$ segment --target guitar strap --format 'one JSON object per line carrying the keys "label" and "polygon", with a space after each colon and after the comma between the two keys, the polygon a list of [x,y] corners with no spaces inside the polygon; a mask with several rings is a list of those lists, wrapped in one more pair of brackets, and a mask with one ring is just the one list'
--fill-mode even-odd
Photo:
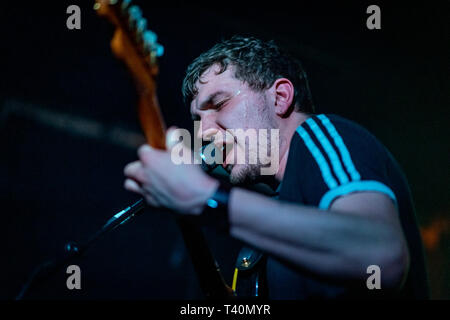
{"label": "guitar strap", "polygon": [[[243,247],[240,251],[236,260],[232,286],[232,288],[238,297],[249,298],[257,298],[268,299],[268,289],[266,268],[267,262],[267,255],[257,249],[248,247]],[[271,189],[262,190],[261,188],[259,191],[266,194],[276,200],[278,197],[281,184],[280,184],[275,192]]]}
{"label": "guitar strap", "polygon": [[233,279],[232,288],[238,297],[245,298],[262,298],[264,299],[268,297],[266,273],[266,255],[255,249],[247,247],[243,247],[239,253],[236,262],[234,275]]}

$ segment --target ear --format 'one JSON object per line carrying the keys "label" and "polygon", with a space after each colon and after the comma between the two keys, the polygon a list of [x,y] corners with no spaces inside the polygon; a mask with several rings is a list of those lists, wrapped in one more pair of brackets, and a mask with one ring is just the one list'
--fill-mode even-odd
{"label": "ear", "polygon": [[274,98],[275,106],[275,111],[278,116],[283,117],[287,116],[291,109],[291,107],[294,97],[294,89],[293,85],[290,80],[284,78],[280,78],[275,81],[272,87],[274,93],[275,99]]}

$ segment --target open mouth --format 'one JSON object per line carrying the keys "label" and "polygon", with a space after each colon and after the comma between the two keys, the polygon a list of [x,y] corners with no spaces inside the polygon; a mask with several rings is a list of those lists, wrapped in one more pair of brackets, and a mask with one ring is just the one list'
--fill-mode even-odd
{"label": "open mouth", "polygon": [[232,173],[231,172],[233,168],[233,165],[229,164],[228,165],[224,164],[222,164],[222,165],[226,172],[227,171],[228,173]]}
{"label": "open mouth", "polygon": [[[212,142],[201,147],[198,152],[202,161],[201,165],[203,170],[209,172],[213,170],[220,165],[230,174],[234,165],[227,163],[227,156],[231,154],[229,151],[227,155],[227,151],[224,145],[220,147],[215,146],[213,149],[209,148],[207,149],[208,146],[211,146]],[[216,152],[223,152],[222,157],[223,161],[220,163],[215,162],[215,158]],[[230,162],[232,162],[231,160],[230,158]]]}
{"label": "open mouth", "polygon": [[222,149],[221,151],[218,147],[214,147],[212,150],[211,147],[213,143],[209,143],[201,147],[198,152],[200,156],[202,163],[201,162],[202,169],[208,172],[214,170],[217,166],[222,165],[226,170],[226,166],[225,163],[220,164],[220,163],[215,162],[215,156],[216,152],[224,152],[224,147],[220,148]]}
{"label": "open mouth", "polygon": [[[233,163],[233,152],[231,152],[236,142],[234,136],[230,139],[226,140],[214,141],[210,141],[202,146],[198,152],[202,160],[202,168],[207,172],[211,171],[215,168],[220,165],[230,174],[233,167],[233,164],[228,163],[230,162]],[[221,161],[216,162],[216,153],[222,153]],[[230,157],[230,159],[226,158]]]}

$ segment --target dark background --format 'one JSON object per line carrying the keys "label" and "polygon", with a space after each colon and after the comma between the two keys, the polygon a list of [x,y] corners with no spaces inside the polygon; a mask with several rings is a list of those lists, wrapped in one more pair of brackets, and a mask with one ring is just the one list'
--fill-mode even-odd
{"label": "dark background", "polygon": [[[432,298],[450,299],[449,200],[449,131],[447,126],[449,101],[449,2],[404,3],[358,2],[274,2],[267,4],[235,2],[185,4],[178,2],[166,7],[137,1],[165,49],[165,55],[160,59],[159,100],[167,124],[192,129],[188,108],[182,105],[180,89],[185,70],[190,61],[219,40],[235,34],[252,35],[268,40],[273,39],[302,60],[309,77],[312,93],[319,112],[337,113],[360,123],[374,133],[396,157],[407,175],[415,201],[426,250]],[[23,2],[13,1],[1,4],[0,97],[1,162],[0,171],[1,230],[0,299],[13,299],[35,265],[57,254],[68,240],[82,241],[98,229],[111,216],[138,198],[123,189],[123,166],[136,159],[135,138],[125,138],[140,130],[135,112],[136,96],[131,78],[122,63],[113,57],[108,44],[114,30],[107,21],[98,17],[92,8],[92,1],[54,1],[44,6],[38,1]],[[173,218],[154,210],[124,225],[95,244],[79,263],[82,273],[82,289],[70,291],[65,286],[66,275],[62,272],[40,289],[29,292],[28,298],[41,299],[169,299],[201,297],[192,266]],[[237,253],[239,242],[206,229],[207,237],[227,280],[231,281],[234,261],[225,258],[230,253]],[[366,8],[370,3],[381,6],[381,30],[368,30]],[[66,9],[72,3],[81,7],[81,30],[68,30]]]}

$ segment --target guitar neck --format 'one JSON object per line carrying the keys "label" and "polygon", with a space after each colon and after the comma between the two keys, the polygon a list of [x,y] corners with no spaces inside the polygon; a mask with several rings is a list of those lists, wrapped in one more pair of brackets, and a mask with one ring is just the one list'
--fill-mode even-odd
{"label": "guitar neck", "polygon": [[[165,125],[159,105],[156,92],[156,80],[159,70],[156,59],[163,54],[163,47],[157,43],[157,35],[146,28],[147,20],[143,17],[140,9],[130,1],[110,0],[97,0],[94,8],[100,16],[106,17],[115,27],[114,37],[111,41],[111,48],[116,57],[123,61],[127,67],[134,80],[139,98],[138,111],[139,119],[148,144],[156,148],[165,149]],[[211,298],[221,298],[234,296],[232,290],[227,286],[213,257],[200,228],[186,217],[177,217],[177,223],[182,233],[187,250],[190,256],[201,287],[206,297]]]}

